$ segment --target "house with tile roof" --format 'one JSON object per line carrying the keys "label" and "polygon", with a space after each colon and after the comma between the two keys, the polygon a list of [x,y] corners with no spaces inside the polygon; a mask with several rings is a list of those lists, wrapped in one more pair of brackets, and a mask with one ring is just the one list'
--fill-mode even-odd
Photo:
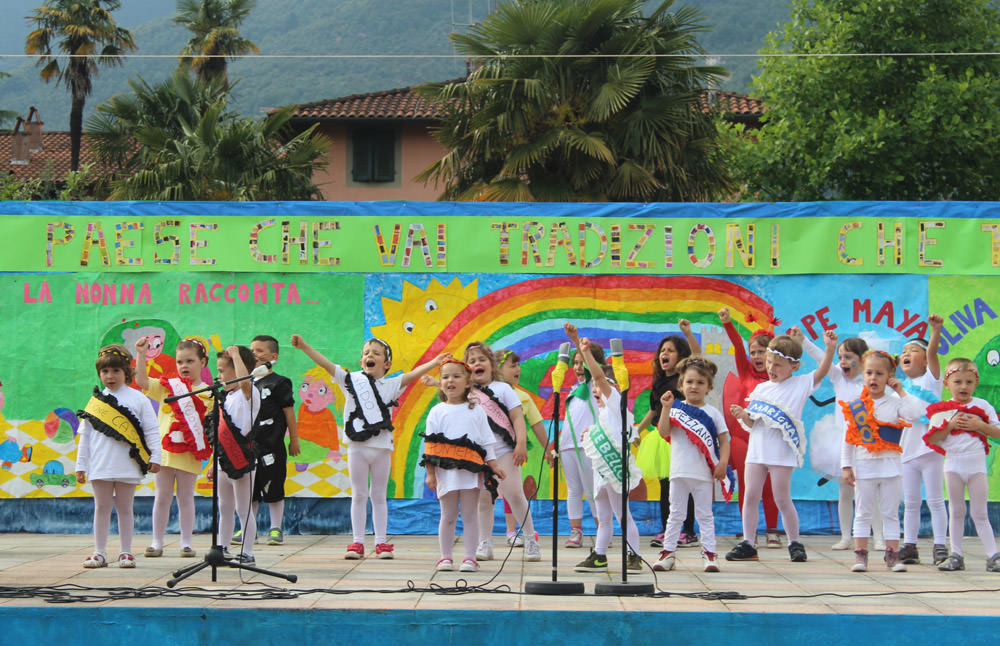
{"label": "house with tile roof", "polygon": [[[6,174],[21,180],[36,179],[60,181],[65,178],[70,169],[71,151],[71,140],[69,131],[44,131],[42,120],[36,108],[30,107],[27,118],[18,117],[14,130],[0,132],[0,167]],[[84,135],[81,142],[80,167],[96,162],[96,157],[88,141],[88,137]],[[96,165],[94,173],[103,174],[112,170]]]}
{"label": "house with tile roof", "polygon": [[[437,108],[418,95],[411,87],[353,95],[298,105],[291,121],[292,126],[301,130],[318,123],[317,131],[333,141],[328,157],[329,164],[323,174],[314,178],[325,199],[349,201],[388,200],[411,200],[430,201],[438,199],[441,189],[434,185],[413,181],[415,176],[446,154],[447,149],[434,138],[431,129],[440,122]],[[749,128],[759,128],[765,108],[760,100],[739,93],[712,90],[701,97],[702,110],[721,109],[728,121],[745,124]]]}

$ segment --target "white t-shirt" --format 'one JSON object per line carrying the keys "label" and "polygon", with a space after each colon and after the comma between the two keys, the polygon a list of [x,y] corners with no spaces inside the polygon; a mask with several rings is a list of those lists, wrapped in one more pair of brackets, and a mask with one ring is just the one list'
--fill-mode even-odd
{"label": "white t-shirt", "polygon": [[[669,478],[689,478],[701,481],[713,482],[714,478],[704,455],[690,438],[685,430],[671,424],[670,435],[671,453]],[[718,436],[729,435],[724,416],[719,410],[708,404],[698,407],[710,417],[714,423]]]}
{"label": "white t-shirt", "polygon": [[[928,429],[927,421],[920,421],[924,416],[923,412],[918,420],[913,420],[913,426],[903,435],[903,445],[902,462],[907,462],[929,453],[939,455],[924,442],[923,437]],[[912,380],[915,385],[931,393],[937,398],[933,401],[927,401],[910,392],[910,395],[920,401],[924,409],[931,404],[941,399],[943,388],[942,380],[934,378],[929,369],[924,374]]]}
{"label": "white t-shirt", "polygon": [[[938,444],[946,451],[945,458],[945,471],[948,471],[948,458],[952,456],[977,455],[985,457],[985,451],[982,442],[976,433],[961,433],[950,433]],[[987,413],[990,426],[1000,427],[1000,421],[994,408],[990,403],[982,399],[973,397],[967,406],[980,408]]]}
{"label": "white t-shirt", "polygon": [[[402,374],[394,377],[384,377],[374,380],[375,388],[383,403],[387,406],[396,399],[402,389]],[[354,446],[393,450],[393,432],[383,429],[378,435],[361,442],[357,442],[347,439],[349,454]],[[345,397],[343,416],[345,423],[357,407],[356,403],[345,385],[345,381],[349,378],[347,370],[336,364],[336,371],[333,375],[335,383],[343,390]],[[388,412],[391,421],[393,410],[390,406]],[[360,420],[355,424],[360,426]],[[358,431],[363,430],[359,426]]]}
{"label": "white t-shirt", "polygon": [[[856,479],[886,478],[901,476],[901,452],[890,450],[872,452],[861,446],[853,445],[844,441],[842,445],[841,462],[842,467],[852,467]],[[924,414],[925,408],[919,399],[909,395],[902,398],[893,391],[887,390],[883,396],[873,400],[875,418],[883,422],[894,423],[901,419],[910,424]],[[901,442],[912,432],[913,428],[903,428]]]}
{"label": "white t-shirt", "polygon": [[[835,397],[839,401],[851,401],[858,398],[861,394],[864,384],[862,371],[858,370],[854,376],[849,378],[845,376],[839,365],[835,360],[827,374],[833,388]],[[804,339],[803,346],[806,353],[818,363],[823,359],[826,352],[808,339]],[[835,405],[834,413],[838,429],[845,433],[848,425],[842,409],[839,405]]]}
{"label": "white t-shirt", "polygon": [[[591,387],[588,382],[587,387],[587,399],[581,399],[577,397],[570,397],[566,403],[566,412],[559,437],[560,451],[572,450],[578,447],[582,448],[582,435],[594,422],[592,411],[597,411],[598,405],[594,399]],[[579,387],[578,383],[574,388]]]}
{"label": "white t-shirt", "polygon": [[224,401],[224,407],[226,412],[238,428],[241,435],[246,436],[251,432],[254,420],[258,415],[261,404],[261,395],[259,389],[251,387],[251,399],[247,399],[242,390],[238,388],[228,392]]}
{"label": "white t-shirt", "polygon": [[[519,412],[515,415],[513,411],[522,405],[520,399],[514,390],[508,383],[501,381],[494,381],[486,386],[492,391],[494,397],[507,409],[510,414],[511,424],[513,428],[513,420],[519,415],[523,415]],[[490,428],[493,440],[491,445],[494,452],[498,457],[504,455],[513,451],[500,434],[493,433]]]}
{"label": "white t-shirt", "polygon": [[[806,400],[819,387],[814,381],[814,371],[804,375],[792,376],[781,382],[765,381],[757,385],[746,400],[760,399],[776,405],[787,415],[797,421],[801,426],[801,417]],[[798,457],[793,449],[785,440],[781,431],[767,425],[764,421],[757,419],[749,430],[749,440],[746,462],[776,466],[799,466]],[[800,441],[805,442],[805,434],[802,430]]]}
{"label": "white t-shirt", "polygon": [[[490,428],[486,414],[480,406],[470,408],[468,404],[450,404],[442,402],[432,408],[426,420],[426,434],[440,433],[449,439],[458,439],[465,437],[486,450],[486,461],[497,458],[492,448],[495,436]],[[483,475],[462,469],[453,469],[435,468],[435,474],[437,481],[436,492],[439,497],[451,491],[466,489],[475,489],[482,486]]]}
{"label": "white t-shirt", "polygon": [[[83,418],[78,428],[79,441],[75,471],[82,471],[86,473],[88,480],[110,480],[139,485],[143,476],[138,464],[129,456],[130,446],[126,443],[94,430],[90,422]],[[113,395],[121,405],[130,410],[140,423],[139,431],[143,436],[150,454],[149,464],[162,464],[162,447],[159,434],[157,416],[148,397],[141,392],[127,386],[123,386],[112,392],[106,388],[102,389],[104,395]]]}

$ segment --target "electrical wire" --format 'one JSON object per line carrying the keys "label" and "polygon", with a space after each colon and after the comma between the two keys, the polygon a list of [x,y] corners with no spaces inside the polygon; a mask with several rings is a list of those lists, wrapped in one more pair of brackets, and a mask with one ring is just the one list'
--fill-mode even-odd
{"label": "electrical wire", "polygon": [[[494,58],[507,60],[520,59],[687,59],[709,59],[750,58],[754,59],[785,58],[936,58],[953,57],[1000,56],[1000,51],[986,51],[982,52],[964,51],[960,52],[797,52],[751,53],[716,53],[624,54],[514,54],[495,53],[482,58]],[[435,59],[446,59],[464,61],[470,57],[460,54],[246,54],[242,55],[201,55],[198,59],[209,59],[213,58],[231,60],[255,59],[300,60],[304,59],[333,60]],[[13,54],[0,54],[0,58],[49,59],[68,59],[77,58],[98,59],[102,58],[121,59],[178,59],[183,57],[177,54],[144,54],[112,55],[96,54],[90,55],[54,53],[49,55],[42,55],[17,53]]]}

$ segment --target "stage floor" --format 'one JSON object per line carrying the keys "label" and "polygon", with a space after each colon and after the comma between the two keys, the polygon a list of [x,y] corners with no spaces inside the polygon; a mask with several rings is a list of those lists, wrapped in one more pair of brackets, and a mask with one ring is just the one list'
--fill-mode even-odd
{"label": "stage floor", "polygon": [[[501,571],[501,560],[483,562],[479,574],[434,573],[439,554],[436,536],[393,536],[396,559],[348,561],[342,557],[350,538],[342,535],[289,535],[282,546],[256,545],[257,566],[299,576],[295,585],[277,578],[220,567],[217,582],[211,582],[211,569],[205,569],[177,585],[177,593],[192,586],[217,591],[260,592],[262,583],[299,592],[294,598],[245,600],[232,595],[213,600],[177,594],[108,600],[97,605],[119,607],[145,607],[406,610],[462,609],[467,610],[654,611],[680,612],[935,615],[1000,615],[1000,574],[985,573],[985,555],[977,538],[966,537],[966,572],[945,573],[925,564],[909,566],[908,573],[887,572],[880,553],[872,553],[870,572],[852,574],[853,551],[831,551],[832,537],[805,537],[809,558],[807,563],[789,563],[786,549],[761,549],[759,562],[720,562],[721,573],[703,573],[699,548],[679,549],[677,570],[656,575],[655,586],[669,598],[594,596],[594,583],[620,581],[620,544],[617,536],[611,551],[611,571],[606,574],[579,574],[571,569],[589,550],[559,548],[559,580],[585,582],[585,596],[557,597],[519,594],[527,581],[551,581],[550,541],[542,539],[543,562],[523,563],[521,549],[515,549]],[[175,570],[198,561],[208,546],[205,535],[196,536],[197,560],[178,558],[177,535],[169,535],[163,558],[142,557],[149,536],[136,537],[137,567],[131,570],[114,567],[86,571],[80,565],[93,549],[88,535],[0,534],[0,585],[3,589],[70,584],[92,587],[148,588],[165,586]],[[490,589],[509,589],[513,594],[478,592],[456,595],[440,594],[435,588],[449,589],[460,579]],[[44,598],[6,598],[0,599],[0,606],[47,606]],[[701,599],[682,595],[728,591],[746,595],[745,599]],[[654,582],[653,572],[629,573],[629,581]],[[494,537],[499,560],[507,553],[503,537]],[[720,552],[724,552],[737,542],[731,537],[720,537]],[[641,555],[653,563],[659,550],[645,547]],[[116,554],[117,536],[110,537],[109,551]],[[454,551],[461,559],[461,543]]]}

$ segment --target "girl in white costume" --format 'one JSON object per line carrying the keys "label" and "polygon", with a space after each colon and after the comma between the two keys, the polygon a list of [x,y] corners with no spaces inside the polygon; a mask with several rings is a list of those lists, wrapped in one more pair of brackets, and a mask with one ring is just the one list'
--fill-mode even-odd
{"label": "girl in white costume", "polygon": [[[923,437],[929,428],[927,416],[923,415],[913,423],[913,428],[903,437],[902,480],[904,502],[903,543],[900,552],[901,561],[909,565],[919,563],[917,544],[920,521],[921,503],[924,494],[930,512],[933,535],[932,559],[936,566],[947,558],[948,550],[945,544],[947,532],[947,513],[944,501],[944,457],[925,444]],[[924,408],[941,400],[942,386],[938,349],[943,319],[938,313],[927,317],[931,328],[930,340],[908,339],[900,356],[899,367],[904,376],[900,380],[908,393],[921,400]]]}
{"label": "girl in white costume", "polygon": [[742,522],[745,539],[725,555],[727,560],[757,560],[756,540],[759,504],[766,475],[770,474],[774,496],[789,540],[788,550],[792,562],[803,562],[807,560],[805,548],[799,540],[798,516],[791,497],[791,476],[796,467],[801,466],[806,447],[806,440],[801,418],[805,402],[829,370],[837,344],[837,334],[829,329],[824,334],[826,351],[815,371],[806,375],[792,376],[800,364],[802,345],[787,334],[776,337],[768,344],[766,362],[768,380],[756,386],[749,396],[747,408],[733,404],[729,411],[750,433],[745,478],[747,499],[744,504]]}
{"label": "girl in white costume", "polygon": [[93,523],[95,552],[82,563],[85,568],[98,568],[107,566],[107,543],[112,507],[117,512],[120,543],[118,566],[122,568],[135,568],[135,560],[131,552],[131,544],[134,532],[134,516],[133,507],[135,491],[147,471],[155,474],[160,469],[161,453],[156,415],[148,398],[127,385],[133,379],[132,356],[123,345],[115,344],[100,349],[95,367],[104,390],[97,390],[79,417],[77,458],[75,472],[77,483],[84,484],[89,477],[94,494],[94,519]]}
{"label": "girl in white costume", "polygon": [[392,439],[392,407],[397,396],[413,381],[441,364],[450,354],[444,353],[404,374],[386,378],[392,363],[392,351],[387,343],[377,338],[370,339],[363,344],[360,362],[361,371],[352,372],[332,362],[309,345],[300,334],[292,334],[291,344],[306,353],[317,365],[326,370],[346,395],[343,416],[345,423],[345,433],[350,441],[348,448],[348,466],[351,483],[351,518],[353,541],[347,548],[344,558],[350,560],[363,559],[365,554],[364,541],[368,500],[372,505],[372,520],[375,536],[375,557],[381,559],[394,559],[393,545],[387,543],[387,487],[391,469]]}
{"label": "girl in white costume", "polygon": [[884,558],[887,568],[895,572],[906,571],[906,564],[901,562],[899,552],[899,502],[902,485],[901,441],[911,423],[922,415],[924,408],[920,400],[907,394],[895,376],[896,365],[894,359],[886,353],[878,350],[867,351],[862,360],[864,387],[858,398],[838,401],[847,423],[842,450],[843,480],[857,489],[857,503],[853,524],[855,555],[854,572],[863,572],[868,570],[868,543],[873,515],[882,517],[886,547]]}
{"label": "girl in white costume", "polygon": [[956,358],[949,361],[944,374],[944,385],[952,394],[953,399],[928,406],[929,429],[924,439],[928,445],[945,455],[944,475],[949,501],[949,533],[951,553],[937,568],[944,571],[965,570],[965,564],[962,546],[966,513],[965,492],[968,487],[969,512],[987,556],[986,567],[987,572],[1000,572],[1000,555],[987,510],[988,483],[986,469],[986,455],[989,450],[988,438],[1000,438],[1000,421],[993,406],[984,400],[973,396],[979,381],[977,365],[969,359]]}
{"label": "girl in white costume", "polygon": [[479,535],[479,498],[481,491],[486,490],[488,494],[495,497],[497,490],[494,474],[501,480],[506,479],[503,470],[498,467],[493,450],[494,438],[485,412],[469,398],[472,388],[470,367],[465,363],[449,358],[441,367],[439,398],[441,402],[430,411],[426,420],[425,451],[421,464],[426,467],[426,483],[438,496],[441,512],[439,524],[439,544],[441,557],[436,566],[437,571],[451,571],[454,565],[452,557],[456,522],[460,510],[462,514],[465,556],[459,571],[478,572],[479,566],[475,556]]}

